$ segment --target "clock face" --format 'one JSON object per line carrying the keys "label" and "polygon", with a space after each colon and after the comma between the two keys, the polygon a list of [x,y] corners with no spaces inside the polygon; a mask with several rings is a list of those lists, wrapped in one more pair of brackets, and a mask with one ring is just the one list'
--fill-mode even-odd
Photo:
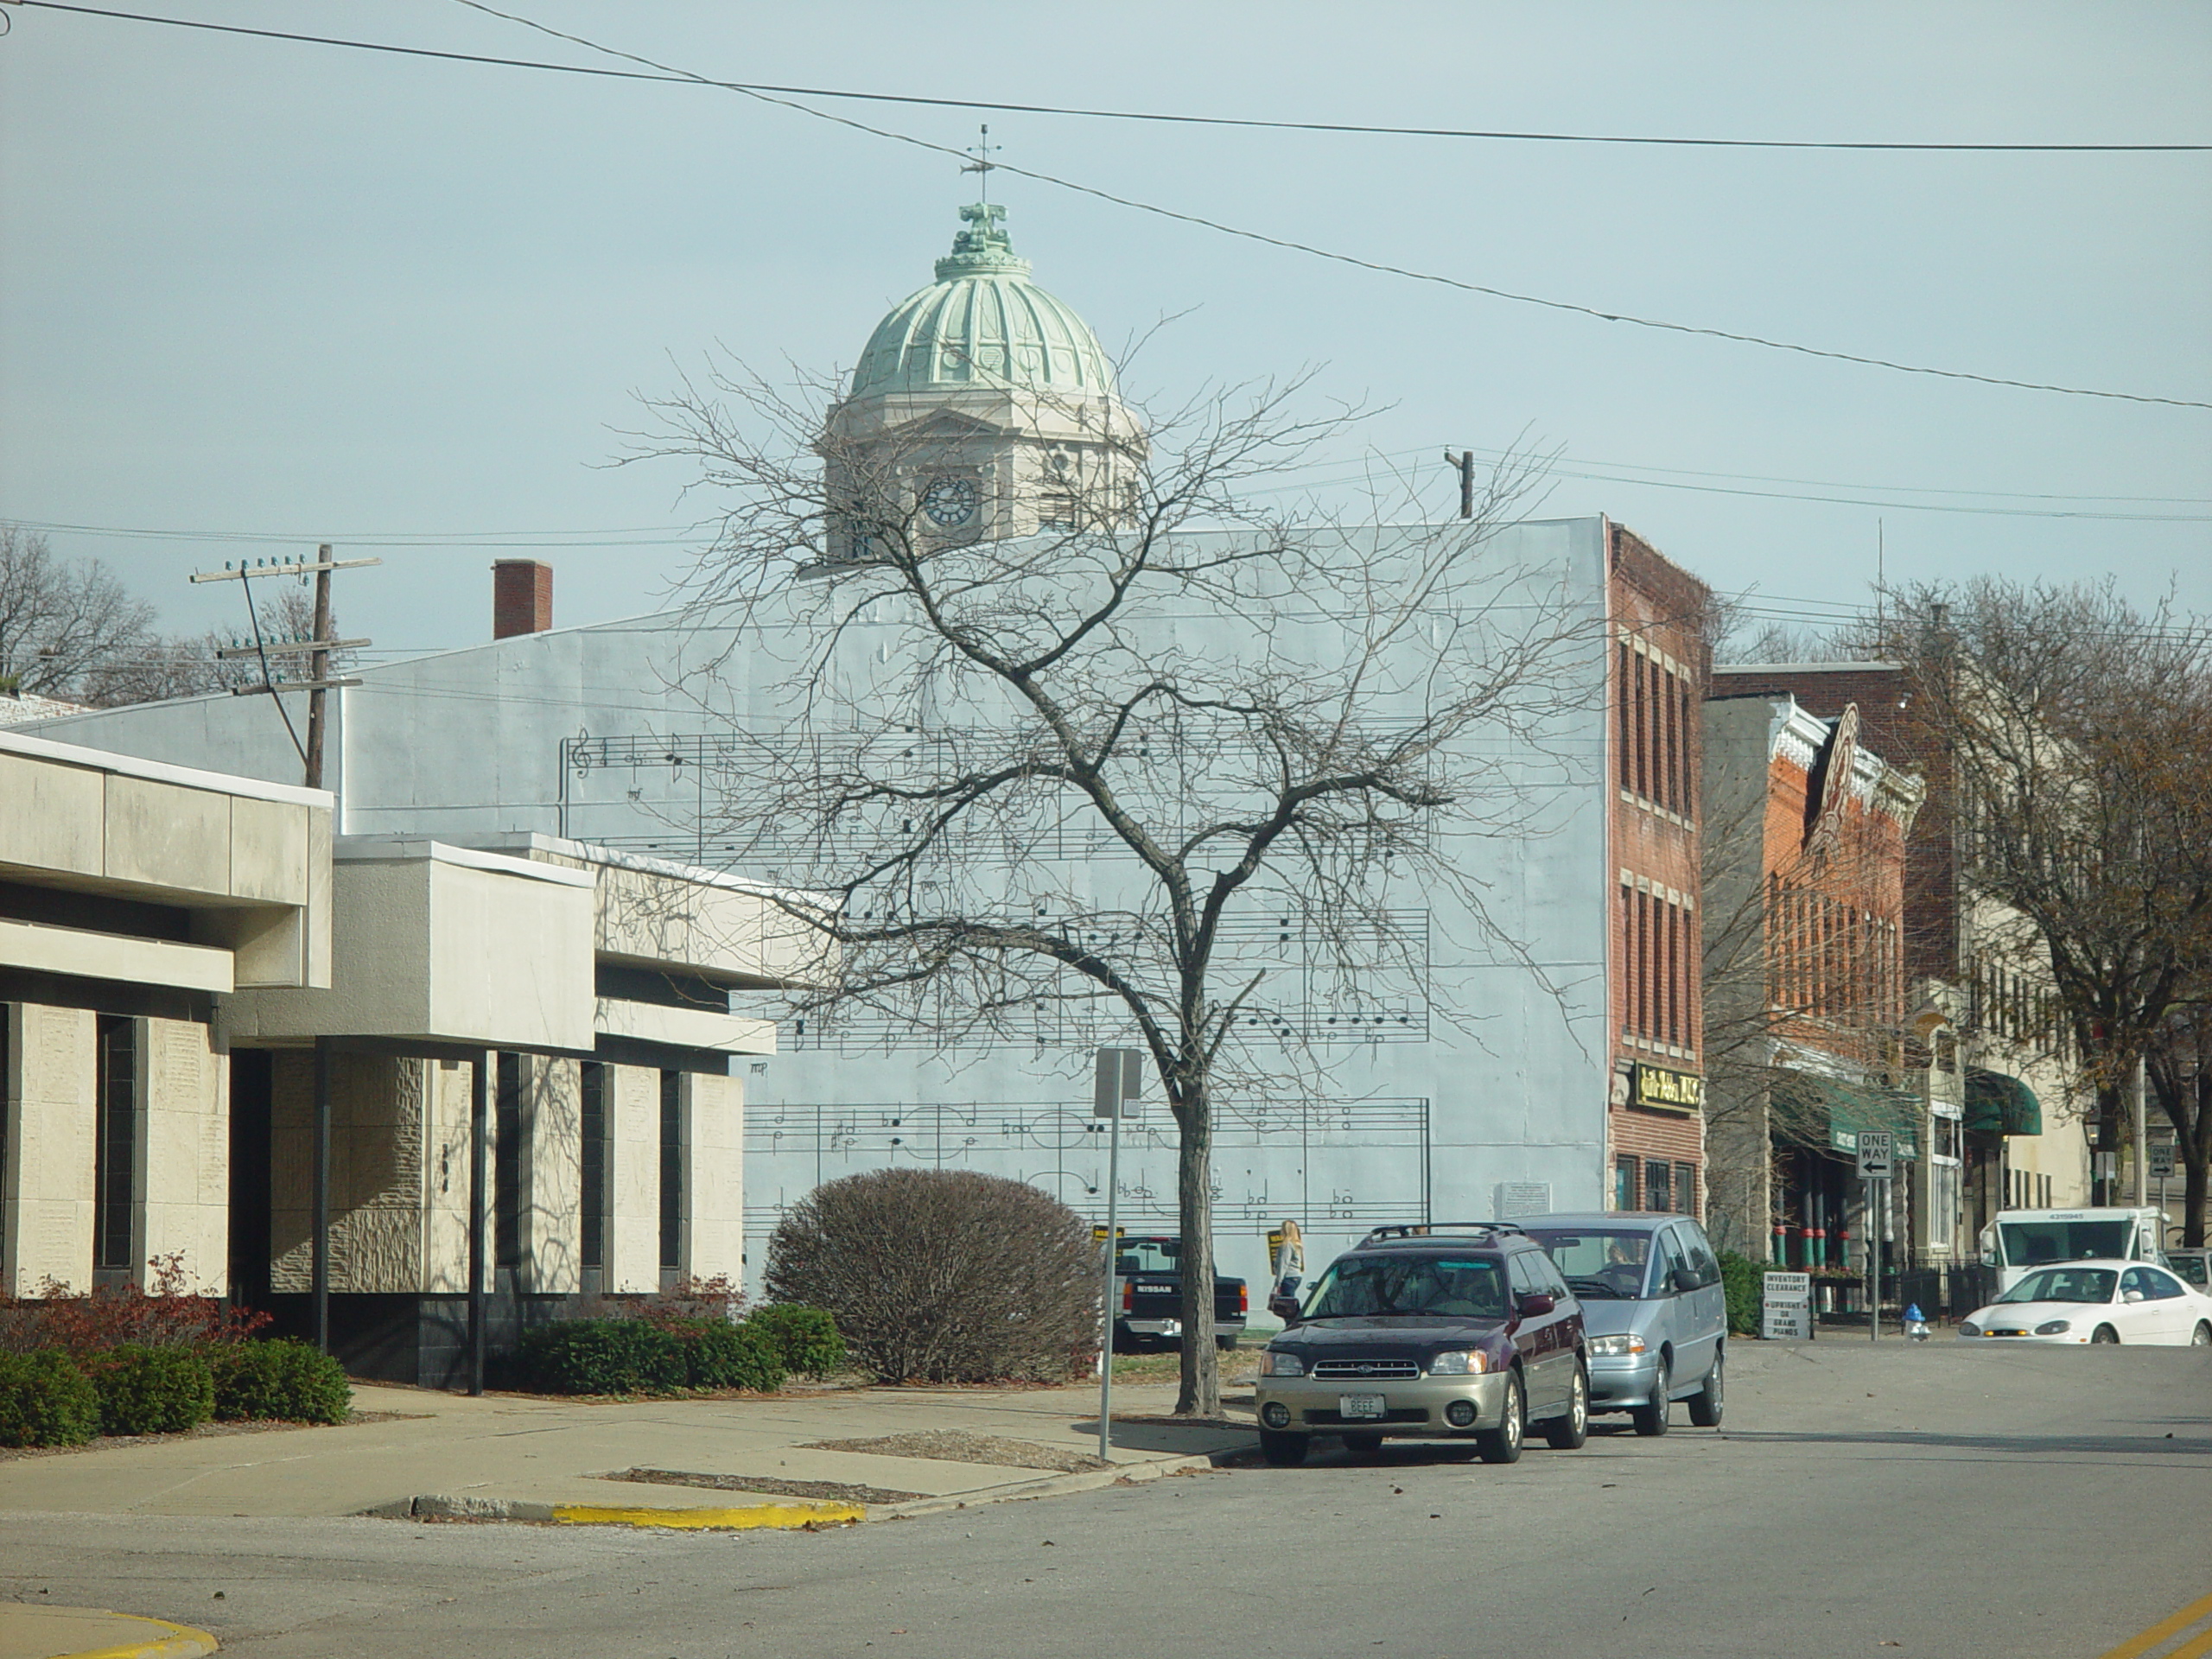
{"label": "clock face", "polygon": [[978,500],[978,492],[973,480],[958,478],[938,478],[926,486],[921,496],[921,505],[930,518],[938,525],[950,528],[964,525],[975,517]]}

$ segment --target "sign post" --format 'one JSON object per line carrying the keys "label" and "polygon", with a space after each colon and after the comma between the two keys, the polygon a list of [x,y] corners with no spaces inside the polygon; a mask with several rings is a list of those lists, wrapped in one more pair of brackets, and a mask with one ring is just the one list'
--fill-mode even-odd
{"label": "sign post", "polygon": [[1114,1306],[1119,1237],[1117,1221],[1118,1155],[1122,1119],[1129,1103],[1137,1100],[1141,1091],[1142,1052],[1133,1048],[1098,1048],[1095,1056],[1094,1117],[1110,1120],[1101,1335],[1099,1432],[1099,1458],[1105,1462],[1110,1456],[1110,1407],[1116,1309]]}
{"label": "sign post", "polygon": [[[1894,1145],[1891,1132],[1861,1129],[1857,1135],[1858,1168],[1866,1192],[1865,1205],[1866,1219],[1865,1251],[1867,1263],[1870,1341],[1878,1340],[1881,1242],[1887,1227],[1889,1188],[1893,1166]],[[1878,1204],[1880,1223],[1877,1225]]]}
{"label": "sign post", "polygon": [[2158,1188],[2159,1243],[2162,1249],[2165,1243],[2166,1209],[2168,1196],[2168,1183],[2176,1172],[2177,1146],[2174,1139],[2161,1135],[2151,1140],[2148,1146],[2148,1165],[2150,1175],[2157,1180]]}

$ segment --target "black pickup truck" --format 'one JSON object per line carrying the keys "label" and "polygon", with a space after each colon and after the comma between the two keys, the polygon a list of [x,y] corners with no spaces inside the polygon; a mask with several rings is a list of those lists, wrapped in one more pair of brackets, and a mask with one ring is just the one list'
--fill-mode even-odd
{"label": "black pickup truck", "polygon": [[[1136,1236],[1122,1235],[1116,1260],[1116,1278],[1119,1299],[1115,1346],[1119,1352],[1152,1346],[1179,1348],[1182,1340],[1181,1300],[1181,1243],[1173,1236]],[[1233,1350],[1246,1325],[1249,1297],[1244,1280],[1217,1276],[1215,1282],[1216,1344],[1224,1351]]]}

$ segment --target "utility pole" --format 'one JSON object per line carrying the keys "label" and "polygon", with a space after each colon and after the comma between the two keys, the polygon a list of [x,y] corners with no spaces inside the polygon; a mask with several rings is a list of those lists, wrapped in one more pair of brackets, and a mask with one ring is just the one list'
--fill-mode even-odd
{"label": "utility pole", "polygon": [[[359,680],[329,678],[330,653],[336,650],[361,648],[372,643],[367,638],[341,640],[331,638],[331,576],[335,570],[381,565],[379,557],[335,561],[331,544],[320,544],[315,560],[241,561],[235,569],[226,563],[222,571],[194,573],[193,583],[234,580],[242,582],[254,640],[217,650],[219,659],[257,658],[263,672],[260,684],[232,688],[233,695],[271,695],[301,756],[306,787],[322,788],[327,721],[326,693],[331,688],[359,684]],[[296,576],[303,580],[311,574],[316,579],[312,636],[307,639],[269,640],[263,639],[259,616],[251,599],[251,580],[264,577]],[[284,690],[306,690],[310,694],[308,737],[302,745],[280,696]],[[308,679],[287,682],[271,669],[270,658],[305,653],[309,659]]]}
{"label": "utility pole", "polygon": [[1459,517],[1463,519],[1472,518],[1474,507],[1474,454],[1471,449],[1456,455],[1447,448],[1444,453],[1445,461],[1458,472],[1460,484],[1460,497]]}

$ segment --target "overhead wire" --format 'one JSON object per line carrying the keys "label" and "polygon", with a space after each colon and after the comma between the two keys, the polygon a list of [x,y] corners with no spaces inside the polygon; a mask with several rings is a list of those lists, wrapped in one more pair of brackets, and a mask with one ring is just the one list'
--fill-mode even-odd
{"label": "overhead wire", "polygon": [[[1640,327],[1903,373],[2047,393],[2177,408],[2212,410],[2212,401],[2072,385],[1916,364],[1701,325],[1688,324],[1519,292],[1357,256],[1229,224],[1012,163],[991,162],[991,168],[1138,212],[1323,261],[1507,302]],[[967,163],[966,151],[798,102],[795,97],[840,97],[831,89],[769,89],[766,85],[719,79],[634,54],[473,0],[456,0],[457,4],[658,73],[649,76],[618,75],[621,79],[673,79],[735,93],[891,142],[899,143]],[[4,0],[8,4],[329,46],[483,64],[589,74],[591,67],[297,34],[80,5],[67,0]]]}

